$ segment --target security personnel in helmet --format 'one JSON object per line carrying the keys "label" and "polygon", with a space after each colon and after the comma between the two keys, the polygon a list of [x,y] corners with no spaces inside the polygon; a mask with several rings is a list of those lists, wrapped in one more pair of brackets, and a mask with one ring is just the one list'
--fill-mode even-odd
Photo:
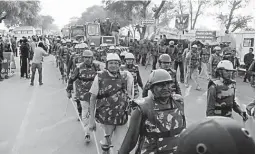
{"label": "security personnel in helmet", "polygon": [[[173,87],[172,92],[176,92],[174,93],[181,95],[181,90],[176,77],[176,72],[175,70],[171,68],[171,61],[172,63],[170,56],[167,54],[162,54],[161,56],[160,54],[159,61],[158,59],[160,69],[164,69],[165,70],[171,75],[173,80],[174,80],[174,84],[175,83]],[[149,84],[148,82],[143,90],[143,94],[142,95],[143,97],[147,97],[148,96]]]}
{"label": "security personnel in helmet", "polygon": [[107,44],[104,43],[100,45],[99,55],[98,60],[104,62],[105,62],[106,58],[106,56],[108,49],[106,48],[108,48]]}
{"label": "security personnel in helmet", "polygon": [[108,50],[108,53],[115,53],[115,47],[114,46],[110,46]]}
{"label": "security personnel in helmet", "polygon": [[97,71],[100,71],[99,65],[93,63],[93,55],[92,51],[88,50],[86,50],[83,52],[82,59],[83,57],[83,62],[78,65],[74,71],[68,82],[67,93],[68,91],[68,96],[70,99],[71,95],[71,90],[73,90],[73,84],[76,80],[80,80],[81,81],[81,85],[79,85],[79,89],[75,92],[80,94],[78,99],[79,99],[81,103],[82,111],[82,121],[84,125],[85,128],[86,126],[86,132],[85,136],[86,142],[89,142],[90,140],[90,134],[88,129],[89,121],[89,107],[90,95],[91,95],[89,91],[92,85],[93,80],[97,73]]}
{"label": "security personnel in helmet", "polygon": [[60,63],[60,55],[61,45],[62,47],[61,42],[61,40],[58,36],[56,40],[57,42],[56,47],[55,51],[56,49],[55,53],[56,51],[55,59],[56,57],[56,67],[59,67]]}
{"label": "security personnel in helmet", "polygon": [[215,116],[217,117],[208,117],[197,123],[191,125],[184,131],[180,134],[179,143],[178,141],[177,151],[175,154],[255,154],[255,143],[251,135],[246,129],[241,127],[235,120],[228,118]]}
{"label": "security personnel in helmet", "polygon": [[236,95],[235,96],[236,86],[236,82],[231,79],[233,71],[234,71],[233,66],[231,62],[227,60],[221,60],[217,66],[217,69],[219,78],[215,80],[210,80],[208,84],[207,101],[207,106],[206,115],[209,116],[217,116],[232,117],[232,110],[233,110],[240,115],[243,119],[245,121],[247,120],[247,116],[246,112],[244,112],[236,101],[235,99]]}
{"label": "security personnel in helmet", "polygon": [[[70,74],[70,72],[74,71],[77,62],[75,60],[77,57],[78,56],[80,57],[81,54],[77,51],[79,50],[78,48],[78,44],[77,46],[78,42],[77,41],[73,41],[72,43],[71,52],[70,58],[67,66],[67,76],[71,75]],[[80,54],[77,54],[78,53]]]}
{"label": "security personnel in helmet", "polygon": [[68,54],[67,59],[66,66],[67,64],[67,68],[68,70],[68,66],[72,52],[73,52],[73,48],[72,43],[70,39],[67,39],[66,44],[67,42],[67,51],[68,49],[67,53],[68,51],[67,55]]}
{"label": "security personnel in helmet", "polygon": [[213,77],[211,78],[216,78],[217,76],[216,71],[218,63],[222,60],[221,52],[221,48],[218,46],[217,45],[214,49],[214,51],[215,53],[211,55],[210,60],[209,58],[210,71],[210,75]]}
{"label": "security personnel in helmet", "polygon": [[69,51],[67,45],[67,43],[64,39],[62,42],[62,48],[60,50],[60,57],[61,65],[60,70],[62,77],[62,78],[66,77],[68,61],[69,57]]}
{"label": "security personnel in helmet", "polygon": [[124,71],[125,70],[129,71],[133,76],[134,80],[134,97],[135,99],[139,97],[139,88],[140,86],[142,90],[143,89],[143,85],[142,80],[140,74],[138,65],[134,65],[135,59],[134,55],[131,53],[127,53],[125,56],[124,61],[125,59],[125,65],[121,65],[120,70]]}
{"label": "security personnel in helmet", "polygon": [[112,146],[115,154],[120,147],[120,141],[123,139],[128,127],[128,108],[129,100],[133,99],[133,88],[134,86],[133,81],[133,77],[131,73],[127,71],[120,71],[121,61],[119,57],[116,53],[108,53],[106,60],[106,68],[98,73],[94,79],[92,86],[90,90],[91,95],[90,102],[90,115],[96,115],[90,117],[90,129],[93,130],[96,128],[95,120],[102,125],[103,130],[104,134],[104,139],[101,143],[102,151],[109,151]]}
{"label": "security personnel in helmet", "polygon": [[97,52],[95,47],[95,43],[93,42],[91,43],[90,44],[90,49],[93,53],[96,57]]}
{"label": "security personnel in helmet", "polygon": [[171,93],[172,86],[174,86],[174,81],[169,73],[165,70],[161,69],[158,69],[153,71],[150,75],[149,79],[150,85],[150,89],[153,95],[148,97],[136,100],[137,105],[138,104],[137,108],[133,112],[130,120],[130,124],[127,133],[118,154],[129,154],[134,148],[138,142],[136,153],[141,154],[166,154],[175,153],[176,148],[178,139],[178,136],[186,126],[184,111],[184,103],[180,95]]}

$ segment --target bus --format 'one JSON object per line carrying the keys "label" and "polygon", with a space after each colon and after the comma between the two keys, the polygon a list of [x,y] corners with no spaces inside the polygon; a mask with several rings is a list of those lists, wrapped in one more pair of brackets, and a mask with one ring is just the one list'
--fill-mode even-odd
{"label": "bus", "polygon": [[36,35],[36,31],[34,27],[30,26],[20,26],[22,27],[17,27],[13,29],[14,36],[17,37],[17,40],[20,40],[23,36],[27,38],[29,37],[33,37],[31,36]]}
{"label": "bus", "polygon": [[42,29],[40,28],[36,28],[36,35],[40,36],[44,33],[42,33]]}

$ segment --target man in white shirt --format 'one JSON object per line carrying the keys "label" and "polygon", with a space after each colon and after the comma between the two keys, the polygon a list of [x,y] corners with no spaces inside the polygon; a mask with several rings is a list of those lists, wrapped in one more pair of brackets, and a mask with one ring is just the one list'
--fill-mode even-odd
{"label": "man in white shirt", "polygon": [[120,71],[121,61],[117,53],[108,53],[106,60],[106,68],[98,73],[95,77],[90,90],[91,95],[90,100],[90,119],[89,130],[96,130],[96,121],[100,123],[103,129],[104,134],[104,138],[101,143],[102,149],[107,152],[113,144],[113,153],[117,153],[117,150],[121,147],[122,139],[124,138],[128,128],[128,110],[129,100],[132,100],[134,96],[134,81],[133,77],[131,73],[127,71]]}
{"label": "man in white shirt", "polygon": [[41,41],[38,45],[38,47],[36,47],[34,51],[34,55],[32,61],[32,72],[31,81],[30,85],[33,86],[34,84],[34,80],[36,69],[38,69],[39,75],[39,85],[43,85],[42,80],[42,62],[43,56],[47,56],[50,54],[47,54],[45,50],[43,48],[43,44]]}

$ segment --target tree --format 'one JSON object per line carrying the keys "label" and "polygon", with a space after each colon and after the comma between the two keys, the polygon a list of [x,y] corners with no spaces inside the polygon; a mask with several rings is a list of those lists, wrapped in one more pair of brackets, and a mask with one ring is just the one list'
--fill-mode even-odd
{"label": "tree", "polygon": [[[225,24],[225,32],[227,35],[230,31],[230,28],[232,28],[231,31],[232,32],[236,31],[238,29],[242,29],[247,27],[248,22],[252,20],[254,18],[251,16],[249,16],[235,15],[236,10],[238,10],[241,8],[245,7],[248,3],[248,1],[246,0],[229,0],[228,3],[229,9],[230,9],[228,14],[223,14],[225,15],[221,14],[223,13],[217,14],[217,19],[223,23]],[[226,0],[215,0],[215,1],[214,5],[217,6],[224,6],[222,5],[226,3]]]}
{"label": "tree", "polygon": [[140,23],[141,21],[146,19],[147,15],[147,9],[149,5],[151,2],[151,0],[141,1],[128,1],[123,0],[119,1],[103,1],[103,2],[106,6],[105,8],[110,11],[120,15],[120,17],[121,17],[129,21],[131,25],[136,25],[136,29],[140,34],[140,38],[143,38],[145,34],[146,30],[146,25],[141,26]]}
{"label": "tree", "polygon": [[194,1],[192,3],[192,0],[189,0],[189,6],[190,22],[190,28],[191,30],[195,29],[195,28],[197,21],[198,17],[203,14],[203,11],[201,10],[205,10],[205,8],[211,4],[211,1],[209,0],[197,0],[196,2],[197,8],[196,6],[195,12],[195,16],[194,13],[194,4],[196,3],[193,3]]}
{"label": "tree", "polygon": [[40,17],[41,21],[40,27],[41,25],[43,32],[45,30],[49,30],[50,26],[54,21],[53,17],[49,15],[43,16],[45,15],[41,15]]}
{"label": "tree", "polygon": [[76,23],[77,24],[85,24],[87,22],[93,22],[97,19],[100,19],[102,21],[106,19],[107,17],[111,19],[117,18],[122,28],[122,26],[124,26],[128,25],[128,21],[122,18],[118,15],[117,15],[113,12],[109,11],[105,9],[102,6],[96,5],[93,6],[88,8],[83,12],[81,16]]}
{"label": "tree", "polygon": [[159,24],[157,25],[162,26],[168,26],[170,22],[175,16],[176,13],[177,15],[175,7],[176,8],[175,6],[174,8],[174,2],[172,1],[168,1],[163,7],[161,11],[161,15],[159,19]]}
{"label": "tree", "polygon": [[12,26],[13,25],[23,25],[34,26],[38,24],[38,14],[41,8],[40,7],[40,1],[0,1],[0,9],[1,11],[5,11],[7,14],[5,21],[7,23]]}

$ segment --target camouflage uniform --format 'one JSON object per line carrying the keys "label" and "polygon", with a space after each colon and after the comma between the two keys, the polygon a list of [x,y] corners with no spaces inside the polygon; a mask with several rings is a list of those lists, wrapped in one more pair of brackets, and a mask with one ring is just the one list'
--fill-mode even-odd
{"label": "camouflage uniform", "polygon": [[122,65],[120,68],[121,71],[127,70],[128,71],[133,75],[134,81],[134,97],[135,99],[139,97],[139,85],[142,89],[143,87],[143,85],[141,77],[139,72],[139,68],[138,65],[133,65],[129,67],[126,65]]}
{"label": "camouflage uniform", "polygon": [[73,89],[73,82],[77,80],[77,79],[81,81],[79,82],[81,83],[77,84],[77,91],[76,91],[78,99],[82,101],[86,101],[89,102],[90,100],[90,95],[89,91],[90,89],[95,76],[96,76],[97,72],[98,71],[100,70],[99,65],[93,63],[91,66],[86,66],[86,64],[84,63],[80,63],[76,68],[73,73],[71,77],[68,82],[68,87],[69,89]]}
{"label": "camouflage uniform", "polygon": [[100,70],[98,65],[97,65],[93,63],[89,66],[84,63],[82,63],[77,66],[69,80],[67,90],[69,91],[73,89],[73,85],[74,81],[78,80],[80,82],[76,82],[77,88],[76,90],[77,108],[80,113],[79,113],[82,118],[83,123],[86,129],[86,133],[89,133],[88,129],[89,119],[89,107],[90,97],[91,95],[89,91],[92,85],[94,79],[98,71]]}
{"label": "camouflage uniform", "polygon": [[183,101],[179,101],[172,99],[169,100],[172,101],[167,104],[171,105],[169,107],[163,106],[157,103],[153,97],[148,97],[138,103],[140,111],[141,111],[142,115],[140,134],[139,146],[138,147],[137,152],[143,154],[157,154],[164,153],[173,154],[175,153],[179,135],[184,128],[186,127],[186,123],[184,113],[184,105]]}
{"label": "camouflage uniform", "polygon": [[154,43],[151,43],[150,48],[153,59],[153,64],[152,68],[153,70],[157,68],[156,67],[158,56],[158,45]]}
{"label": "camouflage uniform", "polygon": [[209,70],[209,66],[208,62],[209,64],[210,54],[210,49],[203,48],[201,52],[201,56],[200,54],[201,60],[201,71],[200,75],[202,75],[204,73],[208,79],[210,78],[209,75],[208,68]]}
{"label": "camouflage uniform", "polygon": [[107,70],[102,71],[98,73],[99,92],[97,96],[97,100],[96,111],[95,117],[98,122],[105,125],[123,125],[127,123],[128,119],[128,114],[127,110],[128,106],[128,94],[126,89],[127,85],[127,76],[126,72],[121,71],[118,78],[110,76]]}
{"label": "camouflage uniform", "polygon": [[239,105],[235,100],[235,87],[236,85],[234,81],[227,83],[224,84],[221,80],[213,80],[215,81],[210,80],[208,85],[207,100],[207,108],[206,115],[209,116],[217,116],[232,117],[232,109],[239,114],[243,113],[242,112],[241,109]]}
{"label": "camouflage uniform", "polygon": [[218,63],[222,60],[222,57],[220,55],[214,54],[213,54],[211,58],[212,58],[211,63],[212,72],[210,73],[212,73],[212,77],[215,78],[217,77],[216,71]]}

